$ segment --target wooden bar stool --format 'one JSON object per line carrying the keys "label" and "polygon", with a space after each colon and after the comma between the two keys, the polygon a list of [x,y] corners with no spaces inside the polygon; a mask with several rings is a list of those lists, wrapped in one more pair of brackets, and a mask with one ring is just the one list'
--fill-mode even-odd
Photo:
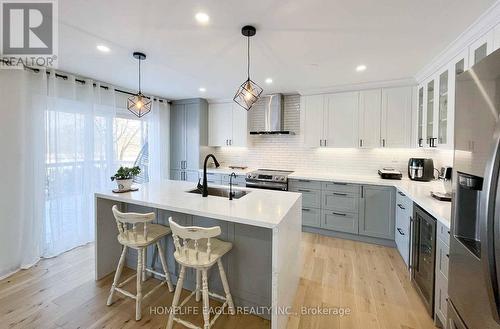
{"label": "wooden bar stool", "polygon": [[[136,300],[136,321],[141,320],[141,302],[155,291],[166,283],[171,293],[173,288],[170,278],[164,253],[159,240],[170,234],[171,230],[165,226],[151,223],[155,218],[155,213],[148,213],[144,214],[134,213],[121,213],[115,204],[112,209],[115,218],[119,233],[118,238],[119,243],[123,245],[123,249],[121,255],[107,302],[108,307],[113,303],[113,295],[115,291]],[[137,250],[137,272],[119,284],[119,282],[124,265],[127,248],[131,248]],[[146,267],[146,247],[155,244],[158,252],[164,273],[160,273],[152,269]],[[142,282],[146,280],[146,272],[159,276],[165,279],[143,296],[142,291]],[[135,295],[121,287],[131,281],[136,276],[137,291]]]}
{"label": "wooden bar stool", "polygon": [[[172,306],[166,329],[172,329],[173,325],[173,320],[189,328],[200,328],[189,322],[181,319],[175,316],[176,311],[187,303],[192,296],[196,294],[196,301],[200,301],[200,293],[201,291],[203,302],[203,311],[204,325],[203,329],[210,329],[227,306],[230,313],[234,315],[234,306],[227,279],[221,260],[224,255],[232,249],[232,243],[223,241],[215,238],[221,234],[221,230],[219,226],[210,228],[194,227],[184,227],[177,224],[170,217],[169,222],[173,237],[175,248],[174,257],[181,267],[172,303]],[[208,291],[208,270],[217,263],[225,294],[225,297]],[[182,289],[186,267],[196,269],[196,289],[179,304],[179,300]],[[209,296],[217,298],[224,301],[222,306],[211,321],[210,319]],[[200,275],[202,283],[200,288]]]}

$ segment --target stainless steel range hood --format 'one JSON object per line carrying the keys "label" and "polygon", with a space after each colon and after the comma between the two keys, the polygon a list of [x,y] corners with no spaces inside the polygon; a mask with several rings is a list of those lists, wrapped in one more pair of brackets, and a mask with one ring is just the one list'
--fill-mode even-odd
{"label": "stainless steel range hood", "polygon": [[261,106],[257,106],[250,111],[263,111],[263,113],[255,113],[260,119],[259,124],[250,131],[250,135],[257,135],[282,134],[291,135],[295,133],[284,129],[284,96],[281,94],[275,94],[262,97],[262,98],[259,102]]}

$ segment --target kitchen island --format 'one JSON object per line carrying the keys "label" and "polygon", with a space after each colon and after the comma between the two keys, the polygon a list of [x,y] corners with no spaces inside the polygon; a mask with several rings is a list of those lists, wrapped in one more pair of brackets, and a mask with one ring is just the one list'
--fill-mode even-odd
{"label": "kitchen island", "polygon": [[[245,307],[258,315],[271,320],[271,329],[286,328],[287,317],[284,310],[291,307],[299,281],[301,265],[300,252],[302,196],[298,193],[254,189],[242,189],[249,193],[232,201],[224,197],[210,196],[203,198],[200,194],[188,193],[196,187],[191,182],[165,180],[142,185],[138,191],[119,194],[108,191],[95,194],[95,213],[96,257],[95,278],[98,280],[115,271],[121,252],[121,246],[117,240],[117,228],[111,209],[116,203],[122,211],[139,212],[153,211],[157,214],[156,222],[167,225],[170,215],[179,225],[212,226],[220,226],[222,231],[221,239],[232,242],[234,248],[223,260],[236,307]],[[172,280],[177,280],[178,270],[173,256],[174,248],[171,236],[163,243]],[[222,287],[217,271],[212,271],[209,280],[209,289],[222,293]],[[194,289],[194,273],[188,273],[184,285],[186,289]],[[128,266],[135,267],[135,256],[131,255],[127,259]],[[148,265],[153,256],[153,252],[148,252]]]}

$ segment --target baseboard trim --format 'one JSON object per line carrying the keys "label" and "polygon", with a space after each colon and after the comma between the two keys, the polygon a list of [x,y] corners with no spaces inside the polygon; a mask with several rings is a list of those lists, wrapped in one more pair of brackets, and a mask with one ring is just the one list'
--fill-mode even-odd
{"label": "baseboard trim", "polygon": [[303,226],[302,229],[303,232],[312,233],[328,236],[336,238],[351,240],[374,244],[381,245],[389,247],[396,247],[395,241],[393,240],[384,239],[371,237],[340,232],[311,227]]}

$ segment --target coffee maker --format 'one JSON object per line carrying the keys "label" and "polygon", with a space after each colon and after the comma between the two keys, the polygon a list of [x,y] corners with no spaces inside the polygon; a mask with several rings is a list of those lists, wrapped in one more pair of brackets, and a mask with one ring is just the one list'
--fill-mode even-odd
{"label": "coffee maker", "polygon": [[429,158],[410,158],[408,164],[408,175],[411,180],[428,182],[434,179],[434,167],[433,160]]}

